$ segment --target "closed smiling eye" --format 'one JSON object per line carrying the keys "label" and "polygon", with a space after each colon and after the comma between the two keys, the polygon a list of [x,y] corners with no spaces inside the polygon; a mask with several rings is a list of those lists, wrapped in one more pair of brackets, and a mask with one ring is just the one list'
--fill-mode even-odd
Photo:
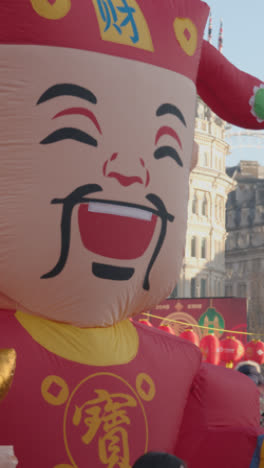
{"label": "closed smiling eye", "polygon": [[[165,103],[160,105],[156,112],[156,117],[163,119],[167,115],[171,115],[175,116],[177,120],[183,127],[187,127],[186,121],[182,112],[178,107],[173,104],[169,103]],[[172,158],[180,167],[183,167],[183,163],[181,158],[178,152],[174,147],[170,146],[160,146],[154,153],[154,157],[158,160],[163,158],[168,157]],[[174,129],[167,125],[161,127],[158,131],[156,135],[155,141],[155,145],[157,145],[160,139],[164,136],[168,136],[174,139],[177,143],[180,149],[183,149],[182,142],[178,134]]]}
{"label": "closed smiling eye", "polygon": [[[52,86],[44,92],[38,100],[37,105],[42,105],[52,99],[70,96],[75,98],[82,99],[86,102],[88,102],[93,105],[97,104],[97,97],[89,90],[76,84],[68,83],[60,83]],[[73,140],[90,145],[94,147],[98,146],[97,140],[87,133],[77,128],[71,127],[63,127],[53,132],[41,141],[40,144],[45,145],[64,140]],[[102,134],[100,126],[93,112],[85,107],[78,106],[65,109],[57,113],[53,118],[54,119],[62,117],[77,115],[88,118],[94,125],[99,133]]]}
{"label": "closed smiling eye", "polygon": [[49,144],[68,139],[73,140],[90,145],[95,147],[99,146],[97,140],[85,132],[75,128],[69,127],[64,127],[53,132],[41,141],[42,142],[39,143],[44,145]]}
{"label": "closed smiling eye", "polygon": [[172,158],[180,167],[183,167],[183,163],[181,158],[178,153],[176,149],[170,146],[163,146],[159,148],[154,152],[154,158],[158,160],[163,158],[168,157]]}

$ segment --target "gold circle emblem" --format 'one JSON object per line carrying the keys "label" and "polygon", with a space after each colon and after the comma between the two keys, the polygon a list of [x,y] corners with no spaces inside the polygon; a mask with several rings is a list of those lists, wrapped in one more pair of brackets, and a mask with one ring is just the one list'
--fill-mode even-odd
{"label": "gold circle emblem", "polygon": [[38,15],[44,18],[51,20],[57,20],[62,18],[66,16],[69,12],[71,8],[71,0],[55,0],[55,3],[51,4],[48,0],[30,0],[33,8]]}
{"label": "gold circle emblem", "polygon": [[[58,376],[50,375],[45,378],[42,383],[41,388],[41,392],[44,399],[50,404],[54,406],[59,406],[65,403],[68,398],[69,394],[69,389],[67,384],[62,378]],[[52,385],[55,385],[57,390],[59,391],[55,394],[51,393],[51,389]]]}
{"label": "gold circle emblem", "polygon": [[181,47],[185,53],[189,56],[193,56],[197,49],[198,40],[198,36],[197,29],[193,22],[188,18],[176,18],[174,22],[174,29],[176,37]]}
{"label": "gold circle emblem", "polygon": [[[141,373],[137,375],[136,382],[136,388],[138,393],[143,400],[148,402],[153,400],[155,396],[156,390],[155,385],[153,381],[150,376],[144,373]],[[147,388],[147,390],[143,389],[144,384]]]}

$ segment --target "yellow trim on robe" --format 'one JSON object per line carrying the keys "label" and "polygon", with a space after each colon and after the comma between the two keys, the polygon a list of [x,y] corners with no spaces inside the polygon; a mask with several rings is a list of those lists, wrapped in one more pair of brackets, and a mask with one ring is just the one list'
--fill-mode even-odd
{"label": "yellow trim on robe", "polygon": [[36,316],[31,315],[17,311],[15,316],[21,325],[31,336],[35,341],[49,351],[65,359],[83,364],[97,366],[106,366],[127,364],[135,358],[137,354],[139,345],[139,338],[136,329],[129,320],[122,321],[111,327],[103,328],[80,328],[67,324],[55,322]]}

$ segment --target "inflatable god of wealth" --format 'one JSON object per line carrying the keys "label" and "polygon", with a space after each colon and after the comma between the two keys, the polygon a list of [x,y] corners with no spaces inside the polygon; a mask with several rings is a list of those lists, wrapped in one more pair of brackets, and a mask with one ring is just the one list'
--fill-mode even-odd
{"label": "inflatable god of wealth", "polygon": [[188,342],[127,320],[140,312],[152,308],[169,295],[178,277],[185,243],[189,173],[197,161],[193,144],[196,92],[223,119],[236,125],[257,129],[264,128],[264,88],[259,80],[238,70],[202,37],[209,12],[207,4],[199,0],[1,0],[0,15],[0,343],[1,349],[15,349],[17,357],[15,376],[8,394],[0,404],[0,446],[13,446],[21,468],[129,468],[140,455],[149,450],[172,452],[188,462],[190,468],[249,468],[259,433],[258,395],[254,384],[245,377],[228,370],[201,365],[200,350]]}

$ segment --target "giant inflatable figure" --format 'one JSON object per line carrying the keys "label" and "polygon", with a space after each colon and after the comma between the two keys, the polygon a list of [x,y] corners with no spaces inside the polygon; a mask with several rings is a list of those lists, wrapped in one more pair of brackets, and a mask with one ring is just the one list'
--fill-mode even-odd
{"label": "giant inflatable figure", "polygon": [[196,158],[193,143],[196,91],[225,120],[249,128],[264,129],[264,88],[260,81],[237,70],[209,44],[202,40],[209,11],[207,4],[197,0],[1,0],[0,15],[0,348],[16,351],[17,361],[13,384],[0,405],[0,445],[13,445],[21,468],[129,468],[146,450],[174,453],[188,462],[190,468],[249,468],[256,446],[259,432],[258,393],[250,379],[231,371],[201,365],[200,349],[181,339],[130,321],[131,317],[154,306],[169,295],[177,279],[184,251],[188,196],[188,178]]}

